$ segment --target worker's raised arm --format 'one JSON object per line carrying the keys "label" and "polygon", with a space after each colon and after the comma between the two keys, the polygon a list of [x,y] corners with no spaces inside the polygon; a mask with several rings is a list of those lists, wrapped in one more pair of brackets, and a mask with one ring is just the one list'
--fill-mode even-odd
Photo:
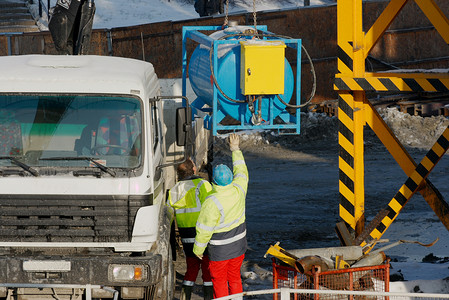
{"label": "worker's raised arm", "polygon": [[236,134],[230,134],[229,139],[230,150],[232,151],[233,173],[234,177],[232,182],[240,187],[241,187],[242,191],[246,194],[248,185],[249,178],[248,171],[244,158],[243,154],[240,150],[239,145],[239,136]]}

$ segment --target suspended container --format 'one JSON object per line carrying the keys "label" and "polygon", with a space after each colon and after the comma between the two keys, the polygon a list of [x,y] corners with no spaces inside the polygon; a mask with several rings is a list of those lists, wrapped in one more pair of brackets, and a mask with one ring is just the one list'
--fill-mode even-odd
{"label": "suspended container", "polygon": [[[183,28],[183,64],[182,69],[183,97],[186,93],[187,73],[193,90],[197,97],[191,105],[194,109],[208,113],[205,118],[205,127],[212,130],[215,136],[219,130],[264,129],[292,129],[299,134],[300,128],[300,109],[296,107],[296,112],[293,116],[287,112],[286,108],[295,91],[298,103],[300,98],[301,51],[301,39],[287,39],[278,37],[267,31],[267,26],[257,26],[259,33],[259,38],[254,38],[255,27],[245,26],[231,26],[223,30],[221,26],[188,26]],[[290,64],[285,57],[286,46],[296,49],[297,70],[295,75]],[[199,43],[191,55],[190,59],[187,63],[187,42],[189,38]],[[239,125],[227,125],[220,123],[227,115],[238,121]],[[203,31],[214,31],[209,35],[205,35]],[[273,122],[278,117],[284,122]]]}

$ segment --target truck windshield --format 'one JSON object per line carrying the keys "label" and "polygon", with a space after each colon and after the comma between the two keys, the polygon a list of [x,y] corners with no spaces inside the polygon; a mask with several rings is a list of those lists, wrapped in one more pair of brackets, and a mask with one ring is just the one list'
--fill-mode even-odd
{"label": "truck windshield", "polygon": [[[29,166],[36,167],[90,167],[95,168],[99,166],[88,159],[72,159],[78,157],[91,158],[97,162],[109,168],[135,168],[141,165],[141,138],[142,134],[141,103],[137,98],[128,97],[91,95],[0,95],[0,157],[12,157]],[[17,166],[11,159],[1,159],[0,167]],[[71,159],[50,159],[66,157]]]}

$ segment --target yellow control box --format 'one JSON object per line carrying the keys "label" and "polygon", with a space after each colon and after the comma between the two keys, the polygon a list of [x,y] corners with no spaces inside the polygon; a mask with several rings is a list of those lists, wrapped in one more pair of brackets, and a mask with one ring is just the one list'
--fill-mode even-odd
{"label": "yellow control box", "polygon": [[240,42],[241,48],[241,81],[240,86],[243,95],[251,95],[284,94],[284,69],[285,51],[286,45],[281,41],[248,40]]}

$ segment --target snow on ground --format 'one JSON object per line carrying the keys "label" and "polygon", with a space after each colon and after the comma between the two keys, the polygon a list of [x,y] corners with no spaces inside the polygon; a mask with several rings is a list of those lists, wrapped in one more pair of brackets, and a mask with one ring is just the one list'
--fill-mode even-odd
{"label": "snow on ground", "polygon": [[[171,20],[176,21],[197,18],[200,16],[195,12],[193,4],[195,0],[128,0],[124,1],[118,0],[95,0],[96,10],[93,26],[94,29],[112,28],[167,21]],[[300,7],[304,6],[304,0],[256,0],[255,5],[256,11],[260,11]],[[249,0],[229,0],[229,14],[240,12],[253,12],[253,1]],[[335,3],[335,0],[311,0],[310,5],[323,5]],[[32,9],[37,12],[38,0],[33,0]],[[47,28],[47,22],[41,19],[41,30]],[[52,7],[56,4],[56,0],[50,0],[50,6]]]}
{"label": "snow on ground", "polygon": [[380,111],[381,115],[386,122],[393,130],[400,141],[405,145],[411,147],[415,147],[429,149],[435,142],[438,137],[442,134],[444,130],[449,124],[449,120],[442,116],[434,116],[423,118],[419,116],[411,116],[411,115],[399,112],[396,108],[387,108]]}
{"label": "snow on ground", "polygon": [[[137,0],[127,0],[126,2],[114,0],[95,0],[97,9],[96,16],[94,20],[94,28],[109,28],[158,22],[170,20],[175,21],[196,18],[200,17],[195,11],[193,6],[194,0],[149,0],[145,1]],[[257,11],[296,7],[303,6],[303,0],[256,0],[256,9]],[[229,13],[245,11],[253,12],[253,2],[250,0],[230,0],[229,5]],[[328,0],[312,0],[310,4],[319,5],[333,2]]]}

